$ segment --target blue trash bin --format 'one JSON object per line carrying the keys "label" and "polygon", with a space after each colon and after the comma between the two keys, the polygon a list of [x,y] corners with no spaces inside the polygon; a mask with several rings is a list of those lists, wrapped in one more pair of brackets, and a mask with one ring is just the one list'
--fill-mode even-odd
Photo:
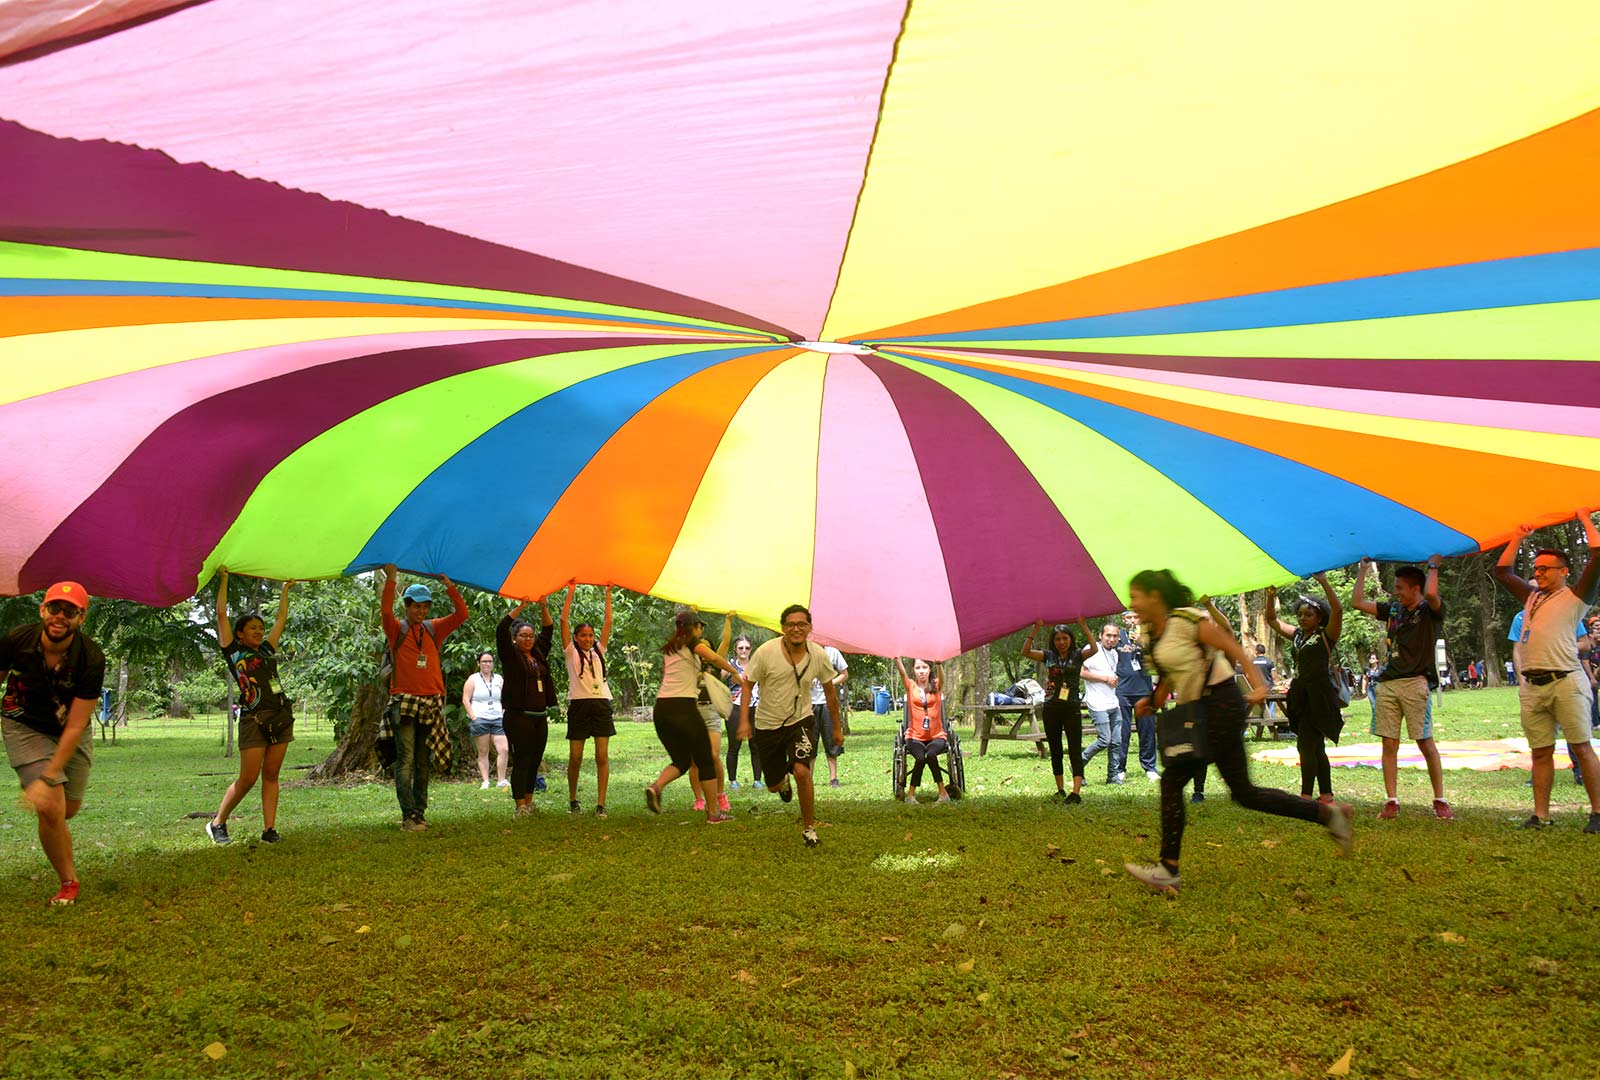
{"label": "blue trash bin", "polygon": [[874,687],[874,713],[885,716],[889,711],[891,706],[891,697],[886,688],[882,687]]}

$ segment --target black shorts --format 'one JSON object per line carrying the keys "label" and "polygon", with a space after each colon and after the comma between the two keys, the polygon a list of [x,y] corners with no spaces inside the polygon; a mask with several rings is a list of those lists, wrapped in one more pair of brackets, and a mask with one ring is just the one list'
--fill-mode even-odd
{"label": "black shorts", "polygon": [[657,698],[653,711],[654,724],[659,739],[669,755],[671,763],[680,773],[687,774],[692,762],[698,769],[703,780],[716,777],[716,760],[712,753],[708,730],[694,698]]}
{"label": "black shorts", "polygon": [[572,741],[583,741],[589,738],[609,738],[616,734],[611,700],[602,698],[587,699],[569,699],[567,711],[567,740]]}
{"label": "black shorts", "polygon": [[810,763],[816,757],[816,746],[813,736],[813,718],[809,716],[776,729],[756,729],[752,738],[752,744],[760,758],[765,786],[770,788],[780,786],[794,763]]}

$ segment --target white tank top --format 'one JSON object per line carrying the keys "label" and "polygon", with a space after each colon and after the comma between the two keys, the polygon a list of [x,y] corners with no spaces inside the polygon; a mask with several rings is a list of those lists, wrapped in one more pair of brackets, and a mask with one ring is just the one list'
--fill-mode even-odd
{"label": "white tank top", "polygon": [[487,686],[480,673],[475,672],[468,680],[472,685],[471,698],[475,720],[494,720],[503,718],[503,709],[501,701],[503,678],[497,674],[492,675]]}
{"label": "white tank top", "polygon": [[664,656],[662,684],[657,696],[661,698],[683,698],[696,699],[699,695],[698,677],[700,670],[700,661],[689,649],[682,648]]}

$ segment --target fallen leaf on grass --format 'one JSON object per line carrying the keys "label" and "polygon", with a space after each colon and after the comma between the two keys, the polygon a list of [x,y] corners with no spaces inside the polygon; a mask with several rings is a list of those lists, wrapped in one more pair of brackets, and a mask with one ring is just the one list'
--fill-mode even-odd
{"label": "fallen leaf on grass", "polygon": [[1230,949],[1235,947],[1236,943],[1236,934],[1230,934],[1228,941],[1228,946]]}
{"label": "fallen leaf on grass", "polygon": [[1406,1074],[1412,1080],[1420,1080],[1424,1074],[1408,1065],[1403,1067]]}
{"label": "fallen leaf on grass", "polygon": [[1207,846],[1221,849],[1224,845],[1218,842],[1206,841]]}
{"label": "fallen leaf on grass", "polygon": [[975,960],[971,959],[958,963],[954,968],[958,974],[969,974],[973,972],[975,968]]}
{"label": "fallen leaf on grass", "polygon": [[336,937],[331,935],[324,935],[318,939],[318,943],[325,946],[336,944],[340,940]]}
{"label": "fallen leaf on grass", "polygon": [[1340,1077],[1349,1075],[1353,1056],[1353,1047],[1349,1047],[1341,1057],[1328,1068],[1326,1075]]}
{"label": "fallen leaf on grass", "polygon": [[1409,870],[1401,866],[1401,872],[1405,878],[1409,883],[1415,883],[1415,878]]}
{"label": "fallen leaf on grass", "polygon": [[574,874],[565,872],[559,872],[548,875],[547,882],[551,884],[559,884],[569,882],[573,879]]}
{"label": "fallen leaf on grass", "polygon": [[1061,1056],[1066,1060],[1077,1060],[1080,1056],[1079,1051],[1069,1048],[1064,1048],[1061,1052]]}
{"label": "fallen leaf on grass", "polygon": [[1553,975],[1558,972],[1560,965],[1557,961],[1545,958],[1535,957],[1528,962],[1528,968],[1536,974],[1545,975]]}
{"label": "fallen leaf on grass", "polygon": [[737,981],[747,985],[754,985],[757,979],[746,969],[740,969],[732,978]]}
{"label": "fallen leaf on grass", "polygon": [[346,902],[339,902],[329,906],[327,910],[331,912],[341,912],[351,910],[352,905]]}
{"label": "fallen leaf on grass", "polygon": [[1302,1076],[1303,1072],[1299,1065],[1293,1062],[1290,1062],[1287,1067],[1291,1075],[1292,1076],[1297,1078]]}
{"label": "fallen leaf on grass", "polygon": [[351,1027],[354,1022],[354,1015],[345,1013],[330,1013],[325,1016],[320,1024],[324,1031],[337,1031]]}
{"label": "fallen leaf on grass", "polygon": [[1045,858],[1053,859],[1058,856],[1060,849],[1058,844],[1048,844],[1045,849]]}
{"label": "fallen leaf on grass", "polygon": [[207,1057],[214,1061],[219,1060],[227,1054],[227,1048],[220,1042],[214,1042],[205,1046],[202,1051]]}
{"label": "fallen leaf on grass", "polygon": [[856,1080],[858,1074],[857,1069],[853,1062],[846,1060],[844,1063],[844,1074],[847,1080]]}
{"label": "fallen leaf on grass", "polygon": [[1455,944],[1463,943],[1466,940],[1463,936],[1451,931],[1440,932],[1438,936],[1443,942]]}
{"label": "fallen leaf on grass", "polygon": [[881,942],[886,943],[896,943],[899,939],[895,936],[890,936],[886,935],[881,937]]}
{"label": "fallen leaf on grass", "polygon": [[780,987],[782,989],[787,989],[799,983],[804,978],[803,974],[795,977],[782,983]]}
{"label": "fallen leaf on grass", "polygon": [[1101,867],[1100,873],[1104,876],[1112,876],[1115,872],[1109,867]]}
{"label": "fallen leaf on grass", "polygon": [[965,934],[966,930],[965,926],[958,922],[953,922],[946,927],[941,936],[947,940],[956,938]]}
{"label": "fallen leaf on grass", "polygon": [[909,831],[904,834],[904,840],[908,841],[912,840],[913,836],[912,832]]}
{"label": "fallen leaf on grass", "polygon": [[1261,846],[1265,848],[1275,848],[1279,842],[1274,840],[1266,839],[1261,841]]}
{"label": "fallen leaf on grass", "polygon": [[412,937],[408,934],[406,935],[401,935],[395,942],[396,946],[402,948],[409,947],[412,943]]}
{"label": "fallen leaf on grass", "polygon": [[359,926],[354,933],[361,934],[371,933],[371,927],[367,925]]}
{"label": "fallen leaf on grass", "polygon": [[988,1003],[991,998],[991,994],[988,992],[981,992],[976,997],[977,1002],[981,1005]]}

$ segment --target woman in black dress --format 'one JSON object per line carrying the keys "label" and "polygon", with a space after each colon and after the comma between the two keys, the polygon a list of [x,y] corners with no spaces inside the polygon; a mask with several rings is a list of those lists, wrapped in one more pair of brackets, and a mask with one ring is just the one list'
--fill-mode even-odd
{"label": "woman in black dress", "polygon": [[[1078,624],[1089,644],[1077,647],[1071,627],[1064,623],[1053,626],[1049,636],[1049,647],[1042,652],[1033,648],[1035,637],[1044,624],[1040,619],[1035,624],[1021,650],[1022,657],[1046,664],[1047,680],[1045,700],[1042,710],[1045,732],[1050,748],[1056,790],[1053,801],[1068,804],[1080,804],[1083,780],[1082,739],[1083,732],[1080,711],[1081,668],[1084,660],[1095,648],[1092,635],[1081,619]],[[1070,758],[1072,774],[1072,791],[1070,795],[1065,792],[1063,764],[1063,733],[1067,740],[1066,753]]]}
{"label": "woman in black dress", "polygon": [[1301,774],[1301,798],[1314,798],[1314,785],[1320,792],[1320,802],[1332,805],[1331,770],[1323,738],[1337,742],[1344,722],[1333,661],[1342,626],[1342,608],[1324,573],[1312,575],[1322,587],[1327,600],[1306,596],[1296,602],[1297,628],[1277,617],[1276,588],[1268,587],[1265,611],[1267,625],[1290,642],[1296,673],[1287,693],[1286,711],[1297,735]]}

